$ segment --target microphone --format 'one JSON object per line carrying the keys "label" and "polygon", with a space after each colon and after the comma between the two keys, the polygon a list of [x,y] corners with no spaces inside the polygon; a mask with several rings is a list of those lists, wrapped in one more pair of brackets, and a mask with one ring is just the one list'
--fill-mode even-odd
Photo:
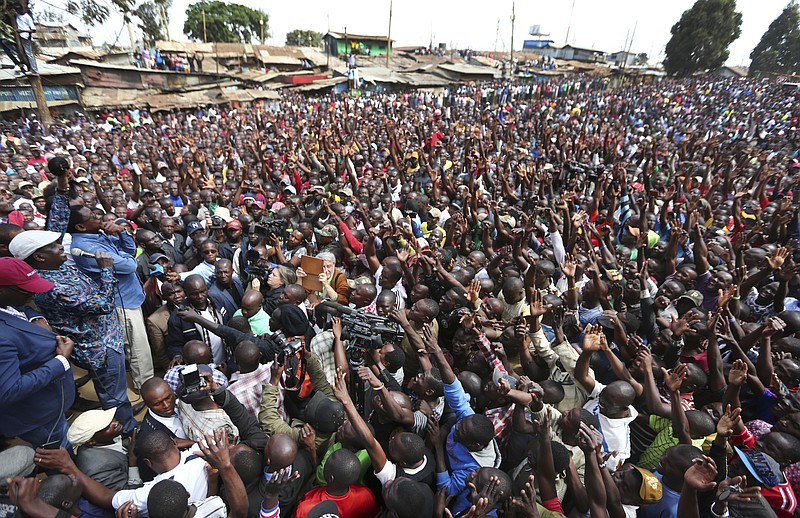
{"label": "microphone", "polygon": [[70,249],[70,254],[74,257],[86,257],[94,259],[95,255],[89,252],[87,252],[79,248],[74,247]]}
{"label": "microphone", "polygon": [[324,301],[319,304],[323,306],[329,307],[338,311],[343,314],[350,315],[356,311],[347,306],[337,303],[333,301]]}

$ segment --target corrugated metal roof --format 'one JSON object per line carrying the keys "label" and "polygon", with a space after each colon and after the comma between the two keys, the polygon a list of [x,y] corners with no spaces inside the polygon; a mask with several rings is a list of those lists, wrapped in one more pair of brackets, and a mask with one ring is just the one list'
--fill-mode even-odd
{"label": "corrugated metal roof", "polygon": [[[387,41],[387,36],[376,36],[362,35],[347,33],[330,31],[326,35],[330,35],[337,39],[357,39],[368,40],[383,41]],[[392,39],[391,42],[396,41]]]}
{"label": "corrugated metal roof", "polygon": [[461,64],[455,64],[443,63],[438,65],[438,68],[451,72],[467,75],[490,75],[494,77],[499,77],[500,71],[491,67]]}
{"label": "corrugated metal roof", "polygon": [[189,52],[193,53],[194,52],[213,53],[213,43],[193,42],[160,41],[159,41],[156,41],[156,48],[168,52],[182,52],[186,53]]}
{"label": "corrugated metal roof", "polygon": [[[40,76],[50,76],[76,74],[80,75],[80,69],[73,67],[47,63],[37,58],[37,64]],[[0,82],[27,78],[24,74],[18,70],[11,68],[13,64],[7,56],[3,55],[0,59]]]}
{"label": "corrugated metal roof", "polygon": [[344,77],[336,77],[324,80],[316,81],[312,83],[304,85],[299,86],[291,89],[292,91],[303,92],[310,92],[317,91],[332,87],[339,84],[346,82],[348,80]]}

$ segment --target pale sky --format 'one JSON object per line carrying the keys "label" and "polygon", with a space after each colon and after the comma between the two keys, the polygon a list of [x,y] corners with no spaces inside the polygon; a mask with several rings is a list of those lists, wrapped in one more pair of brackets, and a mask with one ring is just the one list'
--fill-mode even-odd
{"label": "pale sky", "polygon": [[[524,39],[528,39],[529,26],[537,24],[558,44],[565,43],[569,26],[569,43],[608,52],[621,51],[627,35],[637,24],[631,52],[646,52],[653,61],[662,58],[663,49],[670,36],[670,28],[694,0],[673,0],[664,2],[625,0],[576,0],[571,23],[572,0],[521,0],[516,2],[516,21],[514,33],[514,48],[520,50]],[[510,44],[512,0],[490,0],[483,2],[472,0],[394,0],[391,36],[397,46],[427,45],[433,36],[434,43],[447,43],[448,47],[469,48],[480,50],[507,50]],[[239,0],[243,5],[264,10],[269,16],[272,35],[267,44],[283,45],[287,31],[295,29],[312,29],[323,33],[329,29],[359,34],[386,35],[389,23],[389,0],[302,0],[271,2],[252,0]],[[749,65],[749,54],[771,22],[784,8],[789,0],[738,0],[738,10],[743,13],[742,34],[731,46],[728,65]],[[122,16],[115,15],[105,25],[90,30],[96,44],[118,40],[121,44],[128,45],[127,31],[122,30]],[[186,8],[192,0],[174,0],[170,15],[170,29],[172,40],[187,41],[182,31]],[[52,4],[63,5],[66,0],[47,0]],[[46,4],[37,1],[38,8],[49,8]]]}

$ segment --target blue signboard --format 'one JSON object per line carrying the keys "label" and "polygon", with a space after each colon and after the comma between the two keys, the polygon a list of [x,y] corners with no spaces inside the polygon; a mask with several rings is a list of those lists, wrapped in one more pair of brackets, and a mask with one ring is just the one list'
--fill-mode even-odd
{"label": "blue signboard", "polygon": [[[57,101],[68,100],[79,101],[79,96],[77,86],[72,85],[68,86],[43,86],[46,101]],[[30,87],[0,87],[0,102],[35,102],[34,94]]]}

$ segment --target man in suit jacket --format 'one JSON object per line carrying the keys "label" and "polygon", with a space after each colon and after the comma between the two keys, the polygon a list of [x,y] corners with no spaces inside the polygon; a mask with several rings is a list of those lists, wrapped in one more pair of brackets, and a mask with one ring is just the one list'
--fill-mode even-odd
{"label": "man in suit jacket", "polygon": [[74,345],[71,339],[61,336],[32,322],[23,308],[31,300],[33,293],[43,293],[53,288],[53,284],[43,279],[25,262],[15,258],[3,257],[0,261],[0,301],[8,306],[0,307],[0,416],[0,435],[8,437],[20,437],[35,448],[56,440],[61,446],[68,447],[67,426],[64,413],[75,401],[75,387],[72,371],[68,360]]}
{"label": "man in suit jacket", "polygon": [[172,264],[176,264],[182,262],[183,256],[186,250],[186,244],[184,235],[175,233],[176,223],[173,218],[168,217],[160,219],[160,236],[163,241],[162,249],[165,254],[170,260]]}
{"label": "man in suit jacket", "polygon": [[223,323],[226,324],[237,310],[241,307],[242,299],[244,292],[241,282],[233,274],[233,265],[231,261],[227,259],[219,259],[214,263],[215,271],[215,280],[209,285],[208,295],[216,307],[225,309],[224,319]]}
{"label": "man in suit jacket", "polygon": [[166,303],[151,314],[146,323],[146,327],[149,341],[153,357],[155,371],[161,375],[169,368],[170,359],[167,352],[168,322],[172,311],[179,305],[185,303],[185,294],[182,286],[178,284],[169,282],[164,282],[161,286],[161,295],[166,299]]}

